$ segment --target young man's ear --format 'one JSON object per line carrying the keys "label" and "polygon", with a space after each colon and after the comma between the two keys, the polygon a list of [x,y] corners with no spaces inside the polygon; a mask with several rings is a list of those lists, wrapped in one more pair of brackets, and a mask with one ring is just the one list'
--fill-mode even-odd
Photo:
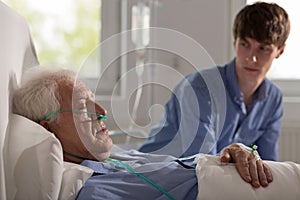
{"label": "young man's ear", "polygon": [[49,124],[48,121],[44,120],[40,122],[40,125],[44,127],[45,129],[50,130],[49,128]]}
{"label": "young man's ear", "polygon": [[278,51],[276,57],[274,58],[279,58],[283,53],[286,45],[284,44]]}

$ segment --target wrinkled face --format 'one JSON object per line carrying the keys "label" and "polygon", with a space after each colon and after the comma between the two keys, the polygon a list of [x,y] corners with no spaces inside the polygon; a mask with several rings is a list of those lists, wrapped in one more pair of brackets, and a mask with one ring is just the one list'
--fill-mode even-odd
{"label": "wrinkled face", "polygon": [[279,57],[283,52],[285,45],[279,49],[275,45],[271,44],[264,44],[257,41],[251,38],[246,37],[245,39],[237,38],[234,42],[234,46],[236,53],[236,71],[239,81],[243,80],[254,83],[259,84],[262,82],[270,68],[274,59]]}
{"label": "wrinkled face", "polygon": [[[55,121],[49,124],[50,129],[59,139],[65,151],[75,155],[89,159],[103,160],[109,157],[110,153],[109,153],[112,146],[112,141],[108,134],[108,131],[103,121],[99,119],[96,115],[84,113],[85,112],[91,112],[99,114],[106,115],[106,110],[94,101],[92,93],[83,83],[78,81],[74,85],[73,81],[68,80],[60,82],[59,87],[59,92],[61,96],[60,104],[61,106],[60,110],[78,110],[84,112],[71,112],[59,113],[58,120]],[[81,162],[82,160],[74,158],[64,155],[65,160],[73,162]]]}

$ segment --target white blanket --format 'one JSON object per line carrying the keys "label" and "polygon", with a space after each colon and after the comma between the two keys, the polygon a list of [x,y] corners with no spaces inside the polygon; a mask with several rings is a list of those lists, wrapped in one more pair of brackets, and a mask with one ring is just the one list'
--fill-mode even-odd
{"label": "white blanket", "polygon": [[237,199],[250,200],[280,200],[284,199],[293,200],[300,200],[300,165],[292,162],[282,162],[264,161],[270,166],[273,176],[273,181],[268,187],[264,188],[261,187],[256,189],[249,184],[243,181],[239,174],[237,172],[234,164],[221,164],[217,156],[204,155],[200,155],[196,158],[197,164],[196,170],[198,181],[198,187],[199,191],[198,196],[198,200],[233,200]]}

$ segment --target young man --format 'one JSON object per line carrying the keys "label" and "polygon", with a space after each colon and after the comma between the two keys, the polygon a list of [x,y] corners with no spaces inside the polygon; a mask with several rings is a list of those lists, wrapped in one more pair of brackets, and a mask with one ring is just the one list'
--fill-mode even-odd
{"label": "young man", "polygon": [[223,66],[219,66],[203,71],[191,74],[177,86],[171,98],[165,106],[165,113],[160,123],[152,128],[150,136],[139,151],[146,152],[171,154],[180,148],[181,156],[188,156],[199,152],[213,154],[217,154],[226,146],[233,143],[239,142],[248,146],[254,144],[258,146],[258,150],[262,158],[268,160],[278,160],[278,142],[281,126],[281,118],[283,114],[282,94],[278,88],[265,77],[270,68],[274,59],[279,58],[284,51],[285,42],[289,35],[290,25],[288,15],[284,9],[273,3],[258,2],[254,4],[245,6],[236,16],[233,27],[234,45],[236,56],[232,61]]}
{"label": "young man", "polygon": [[[115,160],[113,164],[108,163],[110,155],[110,150],[112,146],[112,141],[109,136],[108,131],[104,123],[106,111],[102,106],[96,103],[90,90],[80,81],[75,78],[75,74],[70,71],[43,67],[36,67],[27,72],[23,80],[25,81],[20,88],[15,91],[13,101],[13,112],[26,117],[38,123],[54,134],[58,138],[62,145],[65,161],[82,164],[93,169],[95,173],[92,177],[87,180],[77,199],[88,199],[94,197],[100,199],[158,199],[159,197],[163,199],[166,194],[170,195],[176,199],[196,199],[198,193],[197,180],[194,165],[189,163],[184,163],[170,156],[146,154],[136,151],[124,152],[122,155],[123,163]],[[253,187],[266,186],[272,181],[272,175],[268,166],[261,159],[257,159],[256,155],[236,144],[233,144],[224,150],[220,157],[222,162],[235,162],[238,172],[245,181],[251,183]],[[150,179],[156,186],[156,188],[151,186],[145,179]],[[135,173],[127,173],[122,166],[129,170]],[[134,171],[138,171],[144,177],[138,176]],[[164,193],[157,189],[158,187],[167,193]]]}

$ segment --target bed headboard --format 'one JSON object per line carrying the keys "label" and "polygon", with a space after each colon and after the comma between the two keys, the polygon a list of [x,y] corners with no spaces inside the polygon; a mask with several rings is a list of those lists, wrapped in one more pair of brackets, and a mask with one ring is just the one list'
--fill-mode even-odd
{"label": "bed headboard", "polygon": [[92,174],[93,170],[83,166],[71,163],[63,162],[62,147],[58,139],[51,133],[38,124],[22,116],[11,113],[12,97],[13,91],[17,87],[21,80],[22,74],[25,69],[39,64],[35,52],[28,26],[25,20],[10,8],[0,1],[0,106],[0,145],[1,149],[0,166],[0,199],[74,199],[85,182]]}
{"label": "bed headboard", "polygon": [[11,112],[11,95],[13,90],[20,81],[23,69],[39,64],[38,63],[28,26],[24,18],[19,15],[14,11],[0,1],[0,97],[0,145],[1,149],[0,164],[0,199],[7,199],[6,192],[4,158],[4,145],[9,127],[8,128],[8,123]]}

